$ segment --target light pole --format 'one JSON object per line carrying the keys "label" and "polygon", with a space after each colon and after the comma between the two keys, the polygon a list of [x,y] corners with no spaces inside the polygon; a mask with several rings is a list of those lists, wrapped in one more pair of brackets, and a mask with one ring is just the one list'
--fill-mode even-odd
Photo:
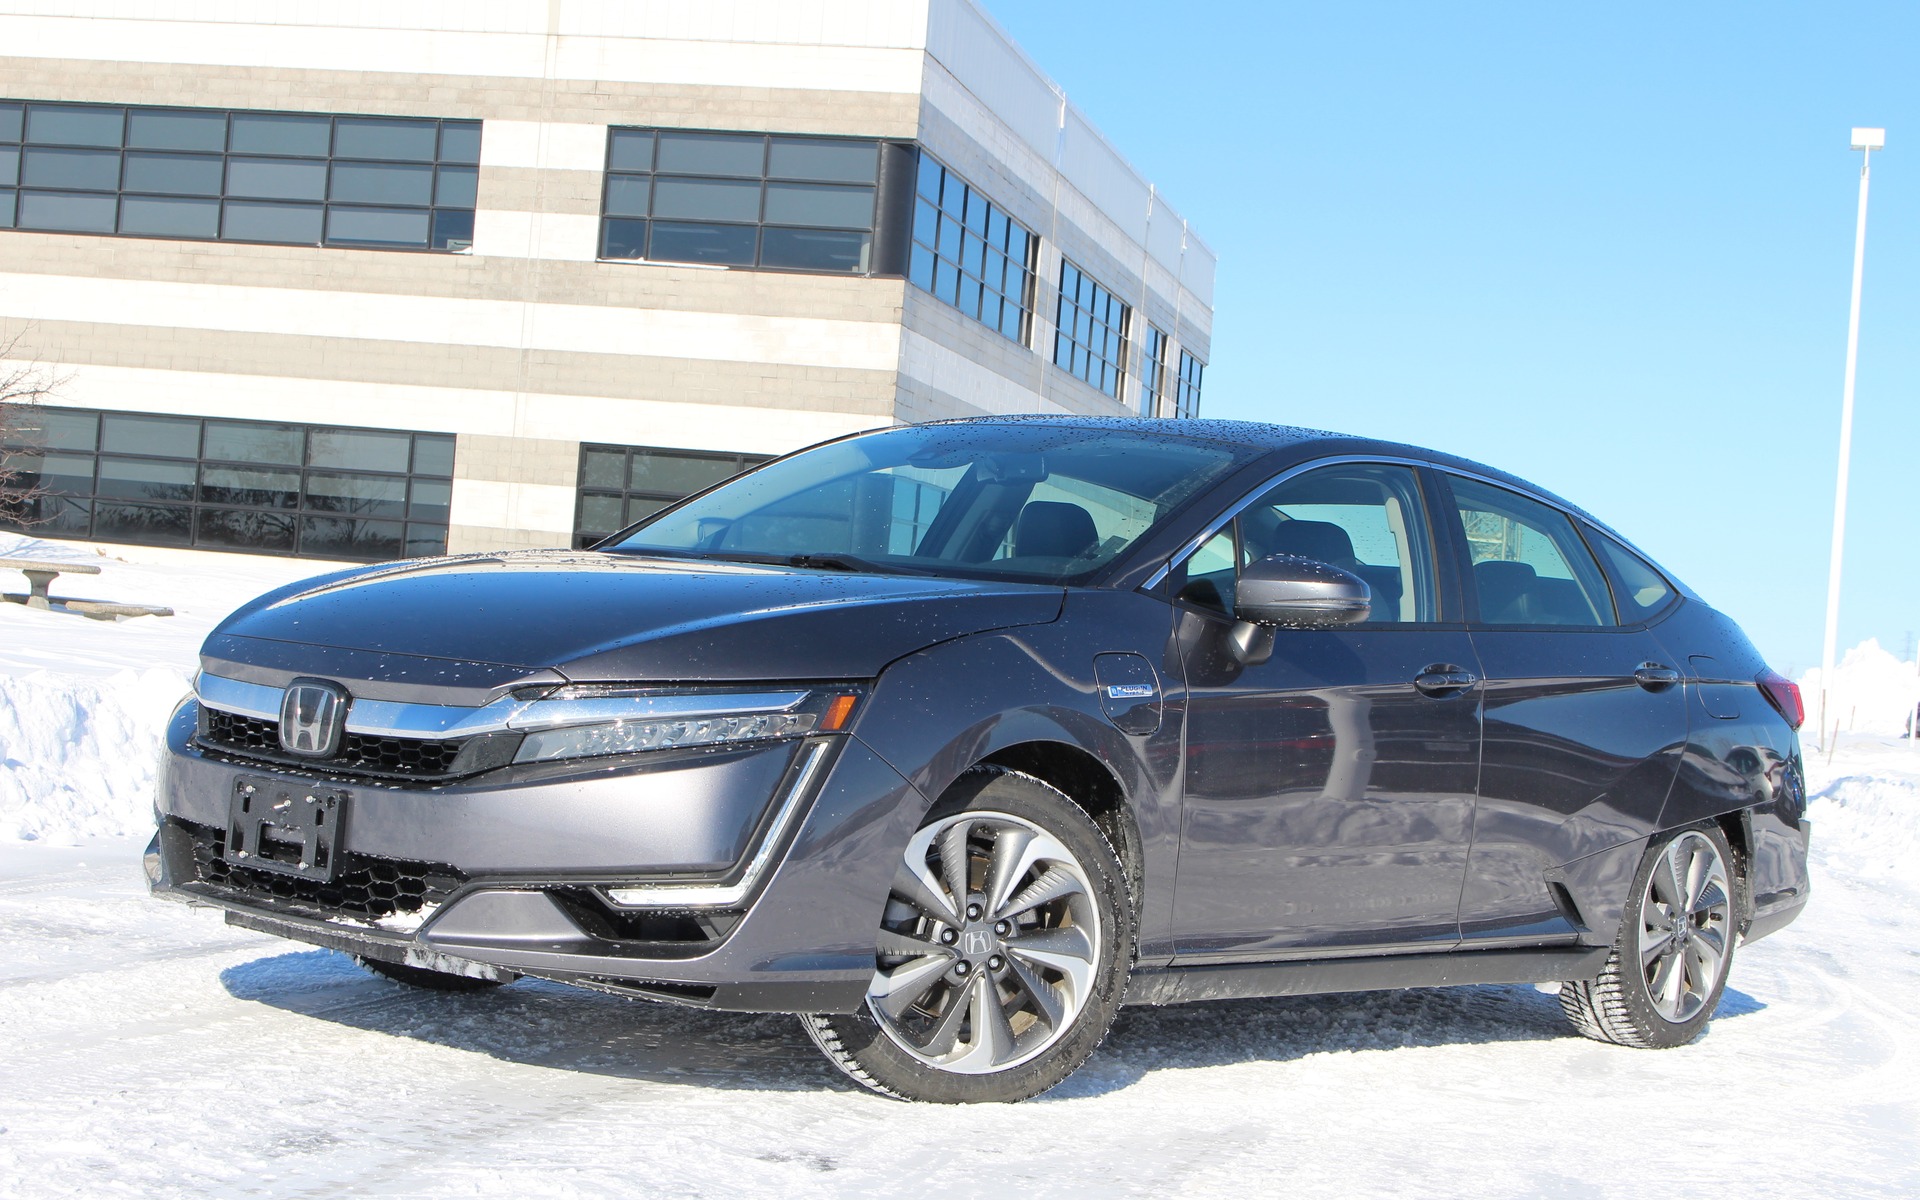
{"label": "light pole", "polygon": [[1851,148],[1863,152],[1860,182],[1838,464],[1823,651],[1821,689],[1821,741],[1828,739],[1829,698],[1832,694],[1836,655],[1837,630],[1852,430],[1871,153],[1885,147],[1885,129],[1856,127],[1851,130]]}

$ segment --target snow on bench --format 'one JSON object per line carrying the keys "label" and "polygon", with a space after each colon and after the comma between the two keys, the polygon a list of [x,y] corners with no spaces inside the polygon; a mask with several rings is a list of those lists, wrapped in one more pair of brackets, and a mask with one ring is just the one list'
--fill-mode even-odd
{"label": "snow on bench", "polygon": [[28,558],[6,557],[0,559],[0,568],[19,569],[26,577],[31,590],[24,600],[27,607],[48,610],[51,606],[48,588],[52,581],[62,573],[87,574],[100,574],[101,568],[97,565],[82,562],[37,560]]}

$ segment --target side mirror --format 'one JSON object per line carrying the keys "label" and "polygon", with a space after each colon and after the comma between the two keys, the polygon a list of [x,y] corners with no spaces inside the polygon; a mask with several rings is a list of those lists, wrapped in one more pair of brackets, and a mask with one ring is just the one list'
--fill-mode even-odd
{"label": "side mirror", "polygon": [[1275,555],[1252,563],[1241,571],[1235,590],[1234,616],[1238,619],[1229,637],[1237,657],[1250,665],[1265,661],[1271,655],[1275,627],[1309,629],[1338,627],[1365,621],[1371,610],[1370,586],[1356,575],[1326,563],[1294,555]]}

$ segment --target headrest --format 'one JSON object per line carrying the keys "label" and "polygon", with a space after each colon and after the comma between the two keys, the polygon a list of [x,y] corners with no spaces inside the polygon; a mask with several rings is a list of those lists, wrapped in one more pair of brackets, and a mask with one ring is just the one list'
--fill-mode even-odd
{"label": "headrest", "polygon": [[1015,525],[1012,550],[1015,557],[1026,556],[1072,558],[1091,550],[1099,538],[1091,513],[1077,504],[1052,501],[1031,501],[1024,506]]}
{"label": "headrest", "polygon": [[1306,520],[1281,521],[1271,532],[1272,553],[1290,554],[1342,567],[1356,560],[1350,538],[1344,529],[1330,522]]}

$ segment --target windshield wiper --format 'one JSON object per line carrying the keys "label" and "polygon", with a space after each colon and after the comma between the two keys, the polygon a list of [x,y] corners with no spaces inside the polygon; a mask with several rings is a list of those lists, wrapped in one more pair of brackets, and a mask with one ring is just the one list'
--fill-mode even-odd
{"label": "windshield wiper", "polygon": [[925,574],[921,570],[890,563],[880,563],[850,554],[830,552],[826,553],[805,553],[789,556],[784,560],[788,565],[799,567],[886,574],[895,573]]}

